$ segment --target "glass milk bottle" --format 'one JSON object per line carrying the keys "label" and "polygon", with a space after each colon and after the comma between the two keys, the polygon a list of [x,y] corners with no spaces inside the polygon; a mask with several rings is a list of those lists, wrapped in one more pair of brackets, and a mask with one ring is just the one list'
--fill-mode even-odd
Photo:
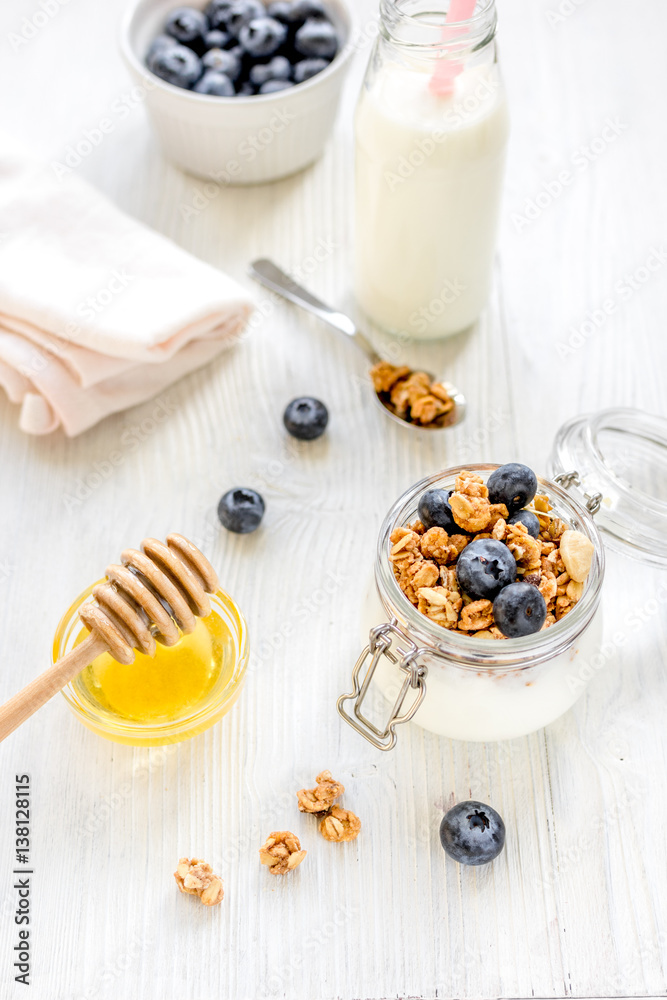
{"label": "glass milk bottle", "polygon": [[418,339],[435,339],[461,332],[477,320],[489,297],[509,123],[506,100],[497,60],[495,37],[497,17],[493,0],[380,0],[380,31],[365,77],[356,113],[356,295],[367,316],[386,330]]}

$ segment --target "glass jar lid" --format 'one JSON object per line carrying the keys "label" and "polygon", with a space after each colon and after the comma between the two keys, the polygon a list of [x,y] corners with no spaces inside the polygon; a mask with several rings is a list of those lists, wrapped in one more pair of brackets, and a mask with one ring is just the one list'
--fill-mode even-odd
{"label": "glass jar lid", "polygon": [[595,516],[596,523],[611,547],[660,567],[667,567],[667,419],[635,409],[616,408],[576,417],[563,425],[557,433],[549,463],[549,476],[572,492]]}

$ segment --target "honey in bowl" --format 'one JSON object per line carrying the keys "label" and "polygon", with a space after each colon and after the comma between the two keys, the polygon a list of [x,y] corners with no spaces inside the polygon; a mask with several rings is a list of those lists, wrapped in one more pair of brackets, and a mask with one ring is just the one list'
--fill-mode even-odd
{"label": "honey in bowl", "polygon": [[[108,653],[100,654],[62,691],[70,707],[86,726],[107,739],[131,745],[162,745],[190,738],[216,723],[235,703],[242,689],[248,657],[247,632],[243,616],[229,595],[220,589],[211,596],[211,613],[197,621],[193,633],[181,635],[178,642],[169,648],[158,642],[153,656],[136,651],[134,663],[122,665]],[[54,660],[84,641],[90,633],[78,617],[78,608],[91,597],[92,586],[76,600],[61,621],[54,640]]]}
{"label": "honey in bowl", "polygon": [[[234,665],[232,642],[228,627],[216,613],[212,612],[206,619],[198,619],[194,632],[182,636],[176,646],[168,647],[158,643],[154,656],[149,656],[137,651],[134,663],[127,665],[119,663],[108,653],[101,654],[80,675],[74,683],[84,688],[89,698],[106,710],[122,719],[143,723],[166,722],[176,719],[206,703],[217,684],[225,685],[232,676]],[[84,626],[74,642],[76,646],[88,636],[88,631]]]}

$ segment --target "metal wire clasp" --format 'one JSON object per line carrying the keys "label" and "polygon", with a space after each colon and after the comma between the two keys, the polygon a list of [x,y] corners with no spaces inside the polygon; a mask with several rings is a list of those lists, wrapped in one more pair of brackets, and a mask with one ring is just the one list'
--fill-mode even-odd
{"label": "metal wire clasp", "polygon": [[[369,644],[362,652],[353,670],[354,691],[339,697],[337,704],[338,712],[345,721],[378,749],[391,750],[396,744],[395,725],[410,721],[418,710],[426,694],[425,680],[428,668],[420,659],[426,650],[421,649],[392,622],[375,627],[370,631]],[[361,709],[375,671],[383,654],[405,674],[385,728],[381,730],[362,713]],[[400,714],[405,699],[410,689],[417,692],[413,702],[404,714]],[[348,714],[344,706],[347,701],[354,701],[353,715]],[[360,675],[365,662],[370,655],[370,663],[361,682]]]}
{"label": "metal wire clasp", "polygon": [[[581,481],[579,473],[575,470],[570,472],[558,474],[554,478],[554,482],[568,490],[573,486],[581,488]],[[585,505],[589,512],[594,515],[599,512],[603,499],[603,494],[600,492],[592,494],[584,493]]]}

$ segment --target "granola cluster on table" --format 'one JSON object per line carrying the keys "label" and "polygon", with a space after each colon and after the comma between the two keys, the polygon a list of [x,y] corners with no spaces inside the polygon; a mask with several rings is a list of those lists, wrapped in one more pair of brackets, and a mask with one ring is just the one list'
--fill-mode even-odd
{"label": "granola cluster on table", "polygon": [[426,427],[441,427],[455,406],[455,402],[443,384],[434,381],[426,372],[413,370],[406,366],[395,366],[383,360],[375,365],[370,373],[376,393],[385,407],[401,419]]}
{"label": "granola cluster on table", "polygon": [[[548,497],[520,484],[535,475],[523,465],[503,466],[485,483],[481,476],[463,469],[456,479],[453,492],[432,490],[423,495],[419,510],[423,517],[409,525],[396,528],[391,535],[390,562],[401,590],[418,611],[443,628],[486,639],[513,638],[552,626],[569,613],[581,597],[592,562],[593,544],[580,532],[571,530],[561,519],[553,515]],[[501,475],[506,469],[526,471],[510,473],[506,483]],[[424,518],[447,525],[424,523]]]}

